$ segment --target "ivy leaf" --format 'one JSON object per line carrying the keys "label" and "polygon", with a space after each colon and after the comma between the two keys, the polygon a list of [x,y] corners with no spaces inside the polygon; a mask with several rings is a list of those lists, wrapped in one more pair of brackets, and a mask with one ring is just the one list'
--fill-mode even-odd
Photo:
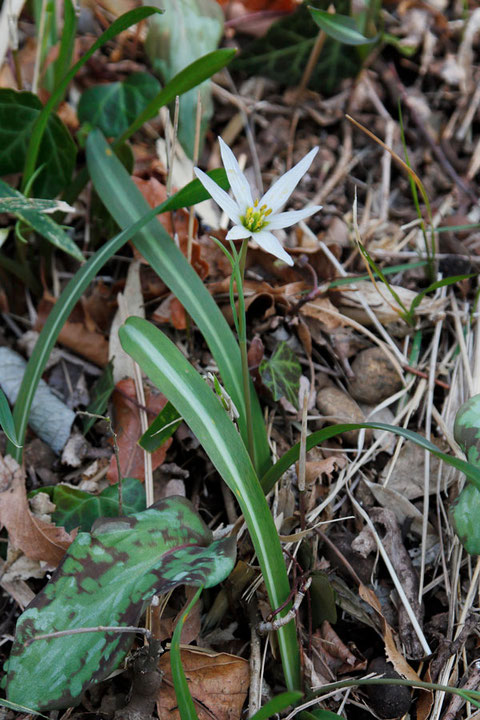
{"label": "ivy leaf", "polygon": [[[43,107],[37,96],[28,92],[17,92],[10,89],[0,89],[0,176],[22,172],[33,126]],[[40,146],[37,166],[43,168],[33,183],[33,195],[42,198],[54,197],[70,183],[76,159],[76,147],[66,127],[57,115],[52,113],[49,118]]]}
{"label": "ivy leaf", "polygon": [[270,391],[275,401],[278,401],[281,397],[285,397],[293,406],[298,408],[298,403],[299,383],[301,372],[301,366],[295,354],[287,344],[286,342],[280,342],[270,360],[264,360],[260,363],[259,370],[263,383]]}
{"label": "ivy leaf", "polygon": [[[56,507],[52,515],[52,519],[56,525],[64,526],[67,531],[77,528],[81,531],[89,531],[96,520],[102,517],[118,517],[119,513],[118,500],[118,483],[105,488],[98,496],[64,485],[59,485],[43,487],[30,493],[29,497],[41,492],[47,493]],[[145,509],[145,492],[144,485],[137,478],[124,478],[122,485],[122,502],[124,514],[129,515]]]}
{"label": "ivy leaf", "polygon": [[[266,35],[250,43],[232,63],[232,69],[252,75],[256,74],[271,78],[282,86],[294,87],[300,82],[318,33],[318,28],[306,6],[302,4],[295,13],[289,15],[272,24]],[[345,46],[327,36],[321,55],[314,68],[308,87],[318,92],[331,93],[337,90],[342,79],[355,76],[359,72],[360,64],[356,48]],[[334,3],[338,12],[348,12],[350,3],[341,0]],[[321,0],[310,5],[318,5],[326,10],[329,3]]]}
{"label": "ivy leaf", "polygon": [[182,584],[210,587],[219,583],[232,571],[235,560],[235,539],[229,538],[212,542],[212,533],[188,501],[180,497],[168,497],[144,511],[133,515],[99,520],[90,533],[80,533],[72,544],[55,574],[18,620],[15,639],[8,664],[6,692],[8,700],[39,710],[63,708],[78,705],[84,690],[105,678],[121,663],[133,641],[133,634],[99,631],[74,634],[27,642],[36,636],[60,631],[103,626],[137,626],[148,603],[155,593],[165,593]]}
{"label": "ivy leaf", "polygon": [[81,123],[87,122],[100,129],[108,137],[118,138],[145,108],[148,104],[159,92],[161,88],[159,81],[149,73],[138,72],[131,75],[122,82],[117,82],[94,86],[86,90],[81,96],[78,107],[78,116]]}

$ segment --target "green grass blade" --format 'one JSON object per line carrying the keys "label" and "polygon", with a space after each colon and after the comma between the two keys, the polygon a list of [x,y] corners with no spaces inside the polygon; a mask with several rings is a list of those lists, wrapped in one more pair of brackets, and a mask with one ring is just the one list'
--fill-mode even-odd
{"label": "green grass blade", "polygon": [[22,446],[18,443],[13,416],[8,401],[2,389],[0,389],[0,426],[10,442],[19,449]]}
{"label": "green grass blade", "polygon": [[176,96],[181,95],[200,84],[220,70],[232,60],[237,50],[224,48],[207,54],[190,64],[176,75],[172,79],[148,105],[145,109],[116,141],[115,146],[121,145],[149,120],[157,115],[160,108],[175,100]]}
{"label": "green grass blade", "polygon": [[59,54],[54,66],[54,71],[55,87],[59,86],[62,79],[67,73],[71,63],[74,47],[75,36],[77,25],[77,18],[72,0],[65,0],[64,5],[64,18],[60,45]]}
{"label": "green grass blade", "polygon": [[251,716],[249,720],[267,720],[288,707],[296,704],[303,698],[303,694],[299,691],[291,691],[287,692],[281,693],[272,698],[255,713]]}
{"label": "green grass blade", "polygon": [[187,607],[178,620],[172,637],[170,653],[170,658],[173,683],[181,720],[198,720],[198,718],[182,665],[180,649],[181,632],[188,615],[199,598],[203,588],[200,587]]}
{"label": "green grass blade", "polygon": [[[226,320],[200,278],[177,247],[161,224],[156,219],[144,227],[133,239],[137,249],[183,305],[202,333],[218,366],[226,390],[240,413],[239,426],[245,443],[247,439],[246,413],[243,392],[241,360],[238,344]],[[87,162],[93,184],[102,201],[120,227],[127,227],[148,210],[148,204],[100,132],[96,130],[90,133],[87,143]],[[255,442],[255,465],[260,475],[270,467],[270,454],[262,412],[252,382],[251,389],[253,434]]]}
{"label": "green grass blade", "polygon": [[[39,381],[45,369],[46,363],[62,328],[80,297],[106,262],[147,223],[153,219],[158,213],[181,208],[185,202],[190,205],[210,197],[199,181],[195,179],[178,193],[157,207],[148,211],[134,223],[113,238],[95,253],[77,272],[65,288],[52,310],[40,334],[25,371],[15,406],[13,415],[18,442],[23,444],[31,406]],[[6,451],[20,463],[22,454],[22,450],[9,442]]]}
{"label": "green grass blade", "polygon": [[[307,451],[319,444],[346,431],[371,428],[391,432],[414,442],[419,446],[427,450],[433,455],[464,473],[471,482],[480,490],[480,469],[465,461],[441,452],[435,445],[419,434],[404,428],[382,423],[358,423],[353,424],[342,424],[324,428],[309,435],[306,440]],[[266,494],[271,490],[282,475],[290,466],[298,460],[299,456],[300,443],[297,443],[279,459],[271,469],[262,477],[261,482],[263,489]]]}
{"label": "green grass blade", "polygon": [[433,292],[439,288],[457,283],[463,280],[472,278],[477,276],[479,273],[472,273],[456,276],[450,276],[439,281],[433,283],[426,288],[419,292],[412,302],[408,313],[413,316],[416,309],[424,297],[431,292]]}
{"label": "green grass blade", "polygon": [[[289,595],[289,584],[279,538],[267,503],[244,443],[234,425],[216,396],[199,374],[164,333],[150,323],[140,318],[132,317],[118,330],[121,344],[156,386],[160,388],[184,419],[206,451],[215,467],[232,491],[242,510],[261,568],[272,608],[279,608]],[[300,682],[299,653],[294,622],[290,622],[277,633],[287,689],[298,691]],[[286,608],[279,615],[285,614]]]}
{"label": "green grass blade", "polygon": [[57,86],[34,123],[25,162],[22,183],[23,190],[34,172],[42,139],[50,114],[54,112],[62,98],[67,87],[78,71],[100,47],[124,30],[155,13],[164,12],[154,7],[140,7],[126,13],[113,22],[111,26],[100,36],[90,48],[70,70]]}

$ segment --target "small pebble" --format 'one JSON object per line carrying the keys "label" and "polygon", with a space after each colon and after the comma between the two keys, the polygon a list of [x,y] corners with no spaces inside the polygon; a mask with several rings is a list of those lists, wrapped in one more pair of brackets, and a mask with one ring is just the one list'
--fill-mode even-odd
{"label": "small pebble", "polygon": [[349,391],[355,400],[375,406],[402,388],[402,381],[394,367],[385,354],[379,347],[373,347],[359,353],[351,365],[355,376],[349,386]]}

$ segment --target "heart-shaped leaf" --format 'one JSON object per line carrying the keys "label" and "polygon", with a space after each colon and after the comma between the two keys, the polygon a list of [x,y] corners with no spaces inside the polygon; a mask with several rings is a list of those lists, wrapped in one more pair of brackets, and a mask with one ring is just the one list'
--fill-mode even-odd
{"label": "heart-shaped leaf", "polygon": [[[0,176],[22,172],[33,127],[44,107],[36,95],[28,92],[17,92],[10,89],[0,89]],[[38,157],[38,166],[44,166],[33,184],[33,192],[37,197],[46,198],[54,197],[70,182],[76,159],[76,147],[66,127],[57,115],[51,113],[40,146]]]}
{"label": "heart-shaped leaf", "polygon": [[[231,572],[235,559],[235,539],[229,538],[212,542],[212,533],[187,499],[179,497],[169,497],[134,515],[98,520],[91,533],[80,533],[70,547],[55,575],[19,618],[15,639],[8,665],[7,686],[7,699],[39,710],[62,708],[78,704],[84,689],[108,676],[123,660],[133,640],[132,634],[94,630],[99,626],[137,626],[148,602],[155,593],[164,593],[182,584],[210,587],[220,582]],[[93,627],[92,632],[72,634],[31,641],[36,636],[66,630],[71,630]]]}
{"label": "heart-shaped leaf", "polygon": [[264,360],[260,363],[259,370],[263,382],[272,394],[274,400],[278,401],[281,397],[285,397],[294,407],[298,408],[298,400],[299,384],[301,372],[301,366],[295,354],[287,344],[286,342],[280,342],[269,360]]}
{"label": "heart-shaped leaf", "polygon": [[100,128],[107,137],[119,137],[148,105],[149,101],[155,97],[160,91],[160,82],[153,76],[144,72],[132,74],[123,81],[94,86],[88,89],[83,93],[78,106],[78,117],[81,122],[89,122],[92,126]]}

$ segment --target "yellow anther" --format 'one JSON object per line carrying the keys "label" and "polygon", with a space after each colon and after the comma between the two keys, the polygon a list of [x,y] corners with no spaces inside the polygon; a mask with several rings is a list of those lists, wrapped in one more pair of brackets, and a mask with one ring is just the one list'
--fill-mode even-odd
{"label": "yellow anther", "polygon": [[264,216],[266,217],[270,215],[272,213],[272,209],[268,208],[270,209],[268,209],[264,212]]}
{"label": "yellow anther", "polygon": [[257,207],[259,202],[258,197],[254,202],[254,207]]}

